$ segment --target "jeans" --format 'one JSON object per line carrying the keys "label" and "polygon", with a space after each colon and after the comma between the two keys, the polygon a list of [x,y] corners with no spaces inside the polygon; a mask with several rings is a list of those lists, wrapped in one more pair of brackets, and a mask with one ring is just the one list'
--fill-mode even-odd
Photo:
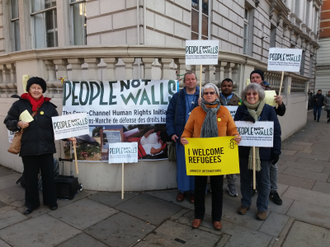
{"label": "jeans", "polygon": [[229,174],[227,175],[226,176],[227,180],[227,184],[235,185],[236,179],[237,179],[237,175],[235,174]]}
{"label": "jeans", "polygon": [[[220,176],[210,176],[210,180],[212,192],[212,221],[220,221],[222,216],[223,196],[223,177],[222,175]],[[195,217],[197,219],[201,219],[201,221],[204,217],[205,211],[205,193],[207,182],[207,176],[195,176],[195,201],[194,199]]]}
{"label": "jeans", "polygon": [[[270,186],[270,169],[271,161],[261,160],[261,170],[258,172],[256,172],[256,186],[258,190],[257,207],[258,211],[267,211],[268,207],[269,200]],[[248,158],[244,157],[240,157],[240,178],[241,184],[240,186],[242,195],[241,202],[242,206],[246,207],[250,207],[252,202],[252,191],[253,175],[253,171],[248,169]]]}
{"label": "jeans", "polygon": [[323,106],[314,106],[313,112],[314,118],[315,121],[316,117],[316,113],[318,113],[317,116],[317,121],[319,121],[321,113],[322,107]]}
{"label": "jeans", "polygon": [[271,187],[270,191],[273,192],[277,192],[278,186],[277,188],[278,172],[278,168],[277,163],[275,164],[271,164],[270,167],[270,181]]}

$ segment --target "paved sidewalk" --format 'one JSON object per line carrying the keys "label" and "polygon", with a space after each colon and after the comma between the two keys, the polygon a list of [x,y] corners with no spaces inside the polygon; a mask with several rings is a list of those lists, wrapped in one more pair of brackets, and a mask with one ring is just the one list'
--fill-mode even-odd
{"label": "paved sidewalk", "polygon": [[282,143],[282,153],[279,163],[279,193],[283,200],[283,205],[279,206],[270,201],[268,215],[266,221],[259,221],[255,219],[256,209],[254,196],[253,205],[246,215],[239,215],[235,212],[240,205],[240,197],[231,197],[225,192],[224,199],[222,223],[223,227],[222,231],[215,231],[211,223],[210,214],[210,193],[206,199],[207,211],[201,227],[192,231],[191,224],[194,216],[193,211],[193,205],[189,203],[188,199],[181,203],[175,201],[177,190],[171,190],[125,193],[125,200],[120,200],[121,194],[117,193],[90,191],[85,190],[81,192],[72,200],[60,200],[58,210],[51,211],[43,205],[28,216],[23,215],[24,207],[24,189],[15,184],[20,175],[0,166],[0,247],[22,247],[55,246],[59,247],[86,246],[90,247],[113,246],[123,247],[128,246],[196,246],[200,247],[217,246],[251,246],[256,247],[275,246],[291,247],[330,246],[330,124],[326,123],[324,111],[321,122],[317,123],[313,121],[311,112],[309,112],[307,125]]}

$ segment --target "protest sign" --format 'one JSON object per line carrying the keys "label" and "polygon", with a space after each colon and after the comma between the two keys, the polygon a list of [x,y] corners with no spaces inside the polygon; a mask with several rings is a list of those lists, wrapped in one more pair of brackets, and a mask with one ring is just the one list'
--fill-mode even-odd
{"label": "protest sign", "polygon": [[245,121],[235,121],[236,126],[239,133],[241,137],[242,138],[240,144],[239,142],[239,146],[243,146],[268,147],[273,147],[273,143],[274,123],[272,122],[262,121],[258,121],[254,123]]}
{"label": "protest sign", "polygon": [[132,143],[124,142],[120,142],[118,143],[110,143],[109,146],[109,163],[134,163],[138,162],[138,146],[137,142],[130,142]]}
{"label": "protest sign", "polygon": [[200,138],[187,138],[189,144],[185,145],[185,149],[186,169],[187,175],[194,176],[210,176],[214,175],[235,174],[239,173],[239,169],[238,148],[233,136],[228,136],[224,137]]}
{"label": "protest sign", "polygon": [[219,42],[218,40],[186,40],[185,64],[188,65],[207,65],[218,64]]}
{"label": "protest sign", "polygon": [[268,65],[267,70],[270,71],[280,71],[295,72],[299,72],[300,70],[300,66],[302,58],[302,50],[300,49],[275,48],[274,48],[270,48],[269,52],[268,61]]}
{"label": "protest sign", "polygon": [[[167,139],[166,130],[166,113],[169,102],[172,96],[177,92],[178,84],[176,80],[148,80],[141,79],[137,80],[101,81],[65,81],[63,88],[63,115],[85,112],[89,118],[89,138],[85,138],[78,143],[77,150],[79,160],[108,162],[109,159],[108,154],[109,151],[108,144],[116,140],[118,142],[138,142],[139,151],[139,159],[152,160],[167,159],[166,144]],[[158,152],[149,153],[150,148],[145,148],[149,145],[154,147]],[[69,146],[65,145],[64,148],[66,155]],[[118,141],[118,134],[120,131],[122,139]],[[145,144],[140,144],[142,140]]]}
{"label": "protest sign", "polygon": [[234,119],[234,117],[236,113],[238,106],[225,106],[229,111],[233,119]]}
{"label": "protest sign", "polygon": [[277,105],[275,101],[275,96],[277,95],[275,90],[268,90],[264,91],[265,93],[265,103],[271,105],[271,106],[275,106]]}
{"label": "protest sign", "polygon": [[86,113],[80,113],[78,114],[64,115],[60,116],[52,117],[53,128],[55,137],[55,140],[63,139],[82,135],[89,134],[89,130],[88,117]]}

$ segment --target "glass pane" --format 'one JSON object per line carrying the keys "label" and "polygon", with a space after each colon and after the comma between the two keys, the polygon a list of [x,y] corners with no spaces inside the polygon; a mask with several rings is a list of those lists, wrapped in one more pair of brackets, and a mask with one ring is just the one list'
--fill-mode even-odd
{"label": "glass pane", "polygon": [[35,43],[35,48],[44,48],[45,46],[45,30],[43,14],[38,14],[34,16],[34,21]]}
{"label": "glass pane", "polygon": [[54,28],[53,15],[53,11],[47,11],[45,12],[46,18],[46,29],[47,31]]}
{"label": "glass pane", "polygon": [[54,39],[54,33],[52,32],[48,32],[47,35],[47,47],[53,47],[55,46]]}
{"label": "glass pane", "polygon": [[56,5],[56,0],[32,0],[32,12],[35,12],[43,10],[51,7],[55,7]]}
{"label": "glass pane", "polygon": [[85,45],[86,43],[86,5],[85,3],[82,3],[78,4],[74,4],[73,7],[73,29],[74,35],[73,39],[74,41],[74,45]]}
{"label": "glass pane", "polygon": [[199,0],[192,0],[192,8],[198,10],[199,10]]}
{"label": "glass pane", "polygon": [[15,42],[14,40],[15,46],[15,51],[20,51],[20,34],[19,25],[19,21],[15,21],[14,24],[14,36]]}
{"label": "glass pane", "polygon": [[248,9],[245,8],[244,16],[245,20],[248,20]]}
{"label": "glass pane", "polygon": [[19,17],[18,8],[17,0],[11,0],[11,5],[12,15],[11,17],[12,19],[17,18]]}
{"label": "glass pane", "polygon": [[192,32],[191,39],[194,40],[198,40],[199,36],[198,38],[198,34]]}
{"label": "glass pane", "polygon": [[208,0],[203,0],[202,9],[203,14],[209,15],[208,14],[208,7],[209,3],[208,5]]}
{"label": "glass pane", "polygon": [[198,33],[199,21],[199,15],[197,11],[193,10],[192,9],[192,14],[191,19],[192,17],[191,22],[192,20],[191,30]]}
{"label": "glass pane", "polygon": [[208,36],[208,17],[204,15],[202,17],[202,35],[207,36]]}

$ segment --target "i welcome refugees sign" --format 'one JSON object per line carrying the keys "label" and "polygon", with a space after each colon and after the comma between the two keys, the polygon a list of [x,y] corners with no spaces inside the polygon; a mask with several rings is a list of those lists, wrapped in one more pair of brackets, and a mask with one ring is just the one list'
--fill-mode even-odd
{"label": "i welcome refugees sign", "polygon": [[82,113],[87,113],[89,124],[89,137],[82,137],[80,143],[80,149],[78,153],[78,159],[83,160],[103,161],[107,162],[109,153],[109,143],[113,142],[113,135],[121,142],[137,142],[139,151],[139,159],[163,159],[167,158],[166,137],[166,113],[169,102],[171,98],[177,91],[177,81],[173,80],[146,80],[140,79],[138,80],[100,81],[66,81],[63,88],[63,115]]}

